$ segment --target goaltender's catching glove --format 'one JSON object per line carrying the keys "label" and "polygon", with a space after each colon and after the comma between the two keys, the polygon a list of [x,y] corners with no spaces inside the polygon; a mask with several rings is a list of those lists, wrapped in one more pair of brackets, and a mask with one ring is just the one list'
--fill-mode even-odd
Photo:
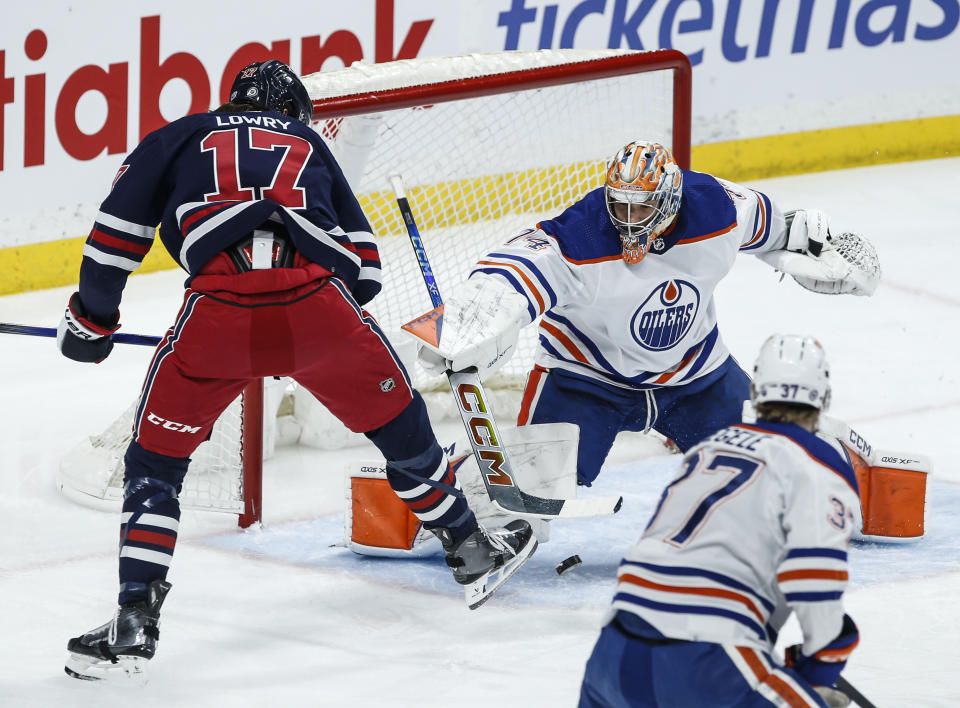
{"label": "goaltender's catching glove", "polygon": [[120,327],[118,311],[107,321],[91,316],[87,311],[77,291],[71,297],[62,319],[57,329],[57,347],[63,355],[75,361],[87,363],[100,363],[112,352],[113,344],[110,335]]}
{"label": "goaltender's catching glove", "polygon": [[785,215],[789,228],[787,244],[784,249],[758,254],[759,258],[778,270],[791,275],[802,287],[815,292],[829,294],[850,294],[868,296],[873,294],[881,280],[881,270],[875,248],[869,240],[858,234],[847,232],[837,234],[831,230],[829,218],[820,210],[808,209],[789,212]]}

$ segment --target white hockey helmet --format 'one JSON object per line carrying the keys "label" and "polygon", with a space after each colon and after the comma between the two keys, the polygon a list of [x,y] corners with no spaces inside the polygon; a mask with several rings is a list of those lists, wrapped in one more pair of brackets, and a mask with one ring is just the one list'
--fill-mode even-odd
{"label": "white hockey helmet", "polygon": [[639,263],[645,256],[652,241],[672,224],[680,208],[683,176],[679,166],[669,149],[658,143],[643,141],[634,141],[621,148],[608,164],[605,185],[605,198],[609,217],[620,235],[624,261],[631,264]]}
{"label": "white hockey helmet", "polygon": [[781,403],[808,406],[824,411],[828,408],[830,397],[829,369],[824,350],[820,343],[813,336],[775,334],[768,338],[762,346],[754,367],[751,389],[751,399],[754,405],[762,403]]}

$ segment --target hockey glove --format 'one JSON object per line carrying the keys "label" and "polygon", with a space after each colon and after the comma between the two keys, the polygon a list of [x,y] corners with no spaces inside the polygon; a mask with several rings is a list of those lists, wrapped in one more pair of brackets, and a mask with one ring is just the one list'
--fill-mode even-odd
{"label": "hockey glove", "polygon": [[71,297],[63,317],[57,329],[57,347],[63,355],[75,361],[87,363],[100,363],[112,352],[113,344],[110,335],[119,328],[119,312],[114,313],[108,322],[89,315],[77,291]]}
{"label": "hockey glove", "polygon": [[439,332],[439,341],[432,343],[418,336],[418,359],[427,373],[440,374],[447,370],[460,371],[472,367],[477,369],[481,380],[485,380],[503,365],[514,354],[520,330],[529,320],[527,299],[496,278],[485,276],[473,276],[445,302]]}
{"label": "hockey glove", "polygon": [[830,219],[824,212],[814,209],[803,209],[785,213],[789,228],[786,250],[819,256],[830,235]]}
{"label": "hockey glove", "polygon": [[851,232],[835,233],[831,230],[829,217],[818,209],[789,211],[785,215],[789,231],[785,249],[759,254],[759,258],[778,270],[791,275],[802,287],[815,292],[826,294],[849,294],[865,296],[871,296],[878,286],[881,278],[880,264],[873,244],[863,236]]}
{"label": "hockey glove", "polygon": [[841,631],[833,640],[810,656],[805,656],[802,652],[802,645],[798,644],[788,647],[785,652],[785,662],[787,667],[794,670],[814,687],[835,687],[836,682],[845,667],[848,658],[859,642],[859,632],[852,618],[845,614]]}

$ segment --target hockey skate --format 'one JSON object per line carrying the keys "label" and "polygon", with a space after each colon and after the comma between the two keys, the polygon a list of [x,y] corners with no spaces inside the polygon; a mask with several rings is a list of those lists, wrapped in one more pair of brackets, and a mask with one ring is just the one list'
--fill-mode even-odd
{"label": "hockey skate", "polygon": [[64,671],[70,676],[82,680],[97,680],[122,677],[137,683],[146,683],[146,662],[154,656],[159,636],[158,624],[160,608],[171,587],[170,583],[157,579],[148,586],[148,600],[121,605],[111,621],[80,636],[70,639],[67,647],[69,653]]}
{"label": "hockey skate", "polygon": [[532,556],[538,544],[529,523],[523,520],[516,520],[509,523],[503,528],[487,532],[480,526],[471,534],[458,542],[453,539],[447,528],[429,528],[440,540],[446,553],[446,563],[452,569],[455,581],[465,587],[465,599],[470,609],[475,609],[481,605]]}

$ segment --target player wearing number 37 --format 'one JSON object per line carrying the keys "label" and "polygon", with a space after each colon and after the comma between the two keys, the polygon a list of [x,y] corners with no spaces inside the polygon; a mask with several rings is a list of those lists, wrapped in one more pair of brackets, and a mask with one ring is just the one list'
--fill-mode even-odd
{"label": "player wearing number 37", "polygon": [[618,432],[655,429],[686,450],[712,432],[740,420],[750,381],[729,354],[718,329],[714,289],[733,267],[738,253],[756,254],[809,289],[823,293],[873,294],[881,274],[872,244],[858,234],[832,232],[826,214],[810,208],[786,213],[763,193],[705,174],[679,168],[670,151],[660,144],[638,141],[625,145],[609,162],[605,182],[557,215],[517,235],[479,259],[462,289],[447,296],[439,342],[419,341],[421,362],[430,370],[476,368],[484,378],[512,356],[520,329],[539,318],[539,345],[520,408],[518,424],[571,422],[580,426],[577,472],[579,484],[592,485]]}
{"label": "player wearing number 37", "polygon": [[[860,524],[859,488],[851,465],[830,445],[814,434],[831,395],[824,351],[812,336],[776,335],[764,342],[755,366],[751,394],[758,418],[755,424],[739,424],[718,431],[686,453],[677,477],[666,487],[638,543],[624,555],[609,616],[585,669],[579,708],[706,706],[717,708],[776,706],[846,706],[850,701],[834,687],[859,637],[855,622],[843,611],[842,596],[848,580],[847,559],[849,537]],[[785,665],[772,656],[778,633],[792,612],[796,615],[804,639],[786,649]]]}
{"label": "player wearing number 37", "polygon": [[125,454],[125,478],[119,561],[119,607],[113,621],[69,641],[67,673],[78,678],[99,679],[119,664],[128,676],[141,672],[157,646],[159,610],[170,587],[166,577],[176,542],[180,515],[178,494],[192,454],[229,403],[255,378],[277,375],[293,377],[353,431],[365,433],[386,458],[389,484],[422,522],[441,539],[456,581],[465,586],[471,607],[478,605],[530,555],[537,544],[526,521],[487,533],[480,528],[431,429],[423,402],[376,321],[362,307],[380,291],[380,262],[371,229],[339,167],[318,134],[311,129],[312,102],[301,80],[281,61],[248,64],[235,78],[228,103],[208,113],[186,116],[146,136],[122,164],[84,247],[78,292],[72,296],[58,331],[58,345],[65,357],[96,363],[111,353],[111,335],[119,326],[119,304],[126,280],[152,246],[157,225],[162,244],[188,275],[182,307],[151,360],[135,415],[132,440]]}

